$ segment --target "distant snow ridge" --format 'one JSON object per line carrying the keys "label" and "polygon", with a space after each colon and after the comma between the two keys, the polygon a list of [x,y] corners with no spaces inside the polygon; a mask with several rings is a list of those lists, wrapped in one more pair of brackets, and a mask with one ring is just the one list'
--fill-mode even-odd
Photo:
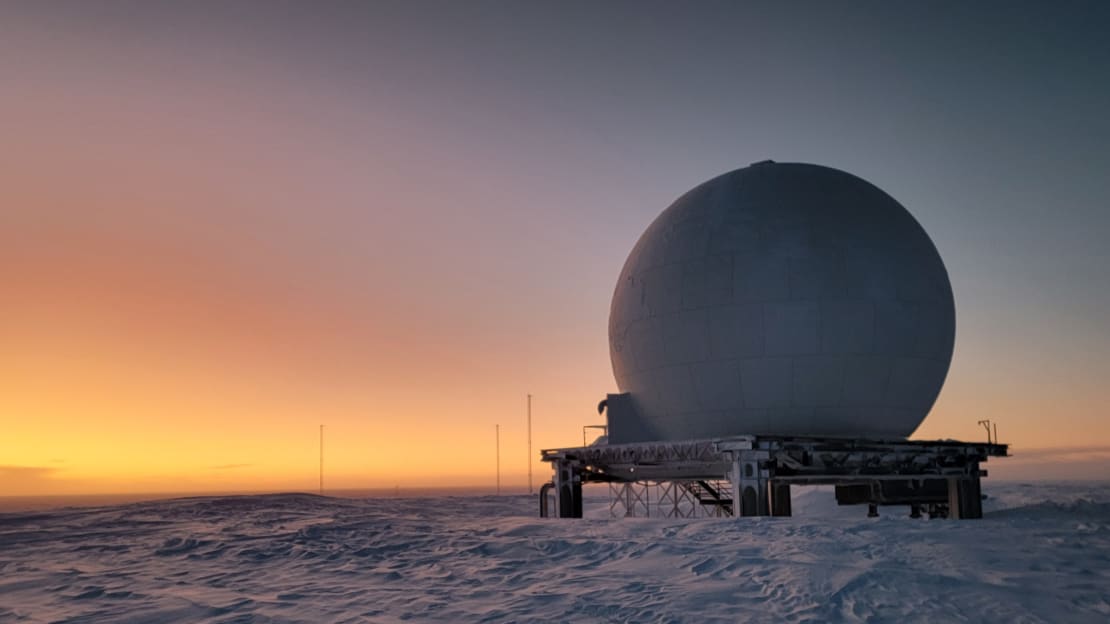
{"label": "distant snow ridge", "polygon": [[831,622],[1110,622],[1110,484],[990,484],[984,520],[973,522],[909,520],[902,509],[884,509],[881,519],[866,519],[861,508],[835,508],[830,491],[800,490],[795,499],[796,517],[688,520],[608,519],[604,489],[590,492],[586,520],[535,519],[535,499],[526,496],[348,500],[305,495],[200,498],[40,513],[0,514],[0,622],[390,622],[403,620],[449,622],[734,622],[738,621]]}

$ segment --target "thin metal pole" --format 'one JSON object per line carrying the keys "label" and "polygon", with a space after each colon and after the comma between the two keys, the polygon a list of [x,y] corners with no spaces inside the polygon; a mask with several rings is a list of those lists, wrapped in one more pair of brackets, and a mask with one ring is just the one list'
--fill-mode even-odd
{"label": "thin metal pole", "polygon": [[322,496],[324,491],[323,479],[324,457],[324,426],[322,423],[319,427],[319,492]]}
{"label": "thin metal pole", "polygon": [[528,489],[529,495],[533,494],[532,465],[533,461],[532,454],[532,425],[531,404],[532,394],[527,394],[527,428],[528,458]]}
{"label": "thin metal pole", "polygon": [[495,444],[496,466],[496,492],[499,496],[501,491],[500,480],[500,466],[499,443],[499,424],[495,424]]}

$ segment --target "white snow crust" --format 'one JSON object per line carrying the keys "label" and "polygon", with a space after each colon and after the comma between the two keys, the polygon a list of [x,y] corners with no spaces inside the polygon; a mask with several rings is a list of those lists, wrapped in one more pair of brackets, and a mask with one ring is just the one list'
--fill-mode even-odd
{"label": "white snow crust", "polygon": [[911,520],[905,508],[883,508],[880,519],[865,518],[865,507],[836,507],[831,490],[813,488],[795,492],[793,518],[697,519],[608,519],[606,490],[590,490],[586,520],[537,519],[537,499],[529,496],[347,499],[302,494],[191,498],[103,507],[0,514],[0,622],[700,622],[1110,622],[1110,483],[984,483],[986,517],[978,521]]}

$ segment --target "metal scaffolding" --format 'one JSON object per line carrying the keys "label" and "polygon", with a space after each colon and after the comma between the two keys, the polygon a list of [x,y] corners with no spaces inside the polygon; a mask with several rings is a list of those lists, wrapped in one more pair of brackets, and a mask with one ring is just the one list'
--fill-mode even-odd
{"label": "metal scaffolding", "polygon": [[[1006,457],[1008,445],[951,441],[866,440],[839,438],[806,438],[771,436],[741,436],[718,439],[585,446],[541,451],[543,460],[552,463],[555,476],[544,492],[554,490],[554,515],[567,518],[582,517],[582,483],[599,482],[610,483],[610,515],[616,517],[791,516],[790,485],[833,485],[839,505],[867,504],[872,515],[880,505],[907,505],[916,518],[924,508],[931,517],[981,518],[980,479],[988,474],[979,467],[990,457]],[[546,497],[542,497],[541,515],[550,515]]]}

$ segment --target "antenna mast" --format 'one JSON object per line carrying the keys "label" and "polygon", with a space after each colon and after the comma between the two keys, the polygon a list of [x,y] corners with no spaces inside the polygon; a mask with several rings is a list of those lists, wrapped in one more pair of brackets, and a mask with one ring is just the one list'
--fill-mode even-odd
{"label": "antenna mast", "polygon": [[499,496],[501,492],[500,477],[500,467],[499,444],[499,424],[495,424],[495,445],[496,467],[496,492]]}
{"label": "antenna mast", "polygon": [[532,469],[532,464],[533,460],[532,455],[532,427],[531,404],[532,394],[527,394],[527,423],[528,465],[528,491],[530,496],[533,492]]}
{"label": "antenna mast", "polygon": [[324,451],[324,426],[322,423],[319,427],[319,492],[322,496],[324,491],[323,484]]}
{"label": "antenna mast", "polygon": [[988,444],[997,442],[996,438],[992,438],[991,423],[992,422],[988,419],[984,420],[979,420],[978,423],[979,425],[984,427],[987,433],[988,437]]}

